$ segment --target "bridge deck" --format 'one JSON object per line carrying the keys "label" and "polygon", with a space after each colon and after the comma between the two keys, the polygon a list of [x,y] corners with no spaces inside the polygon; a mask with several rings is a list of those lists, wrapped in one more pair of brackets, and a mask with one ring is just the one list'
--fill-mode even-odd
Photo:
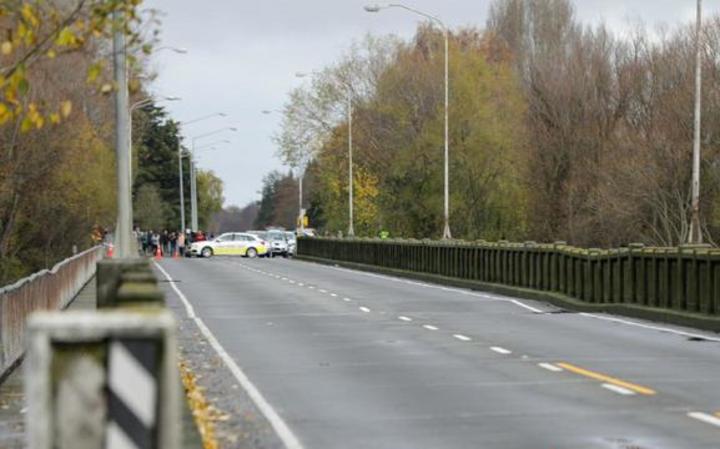
{"label": "bridge deck", "polygon": [[[718,371],[720,364],[720,338],[715,334],[604,315],[569,313],[547,304],[297,261],[214,257],[208,260],[165,260],[160,264],[174,283],[164,283],[170,306],[181,317],[191,305],[202,324],[196,331],[199,338],[209,331],[217,343],[207,345],[204,355],[211,370],[242,382],[243,375],[255,386],[271,409],[306,448],[508,448],[604,449],[617,447],[717,449],[720,402]],[[243,421],[242,408],[235,406],[237,391],[229,388],[212,389],[207,390],[238,421]]]}

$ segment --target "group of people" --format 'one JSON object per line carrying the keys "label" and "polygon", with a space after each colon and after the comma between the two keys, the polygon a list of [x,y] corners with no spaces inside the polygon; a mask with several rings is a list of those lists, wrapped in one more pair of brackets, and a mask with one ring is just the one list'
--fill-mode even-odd
{"label": "group of people", "polygon": [[172,256],[176,254],[181,257],[185,256],[186,249],[194,242],[208,240],[205,235],[201,230],[196,232],[188,230],[185,232],[164,230],[161,232],[151,230],[143,231],[136,229],[135,233],[138,243],[138,247],[142,255],[156,255],[160,251],[163,256]]}

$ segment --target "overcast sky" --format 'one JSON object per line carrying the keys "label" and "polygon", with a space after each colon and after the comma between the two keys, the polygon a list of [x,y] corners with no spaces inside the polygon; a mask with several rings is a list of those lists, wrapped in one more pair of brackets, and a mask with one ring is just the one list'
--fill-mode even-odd
{"label": "overcast sky", "polygon": [[[286,170],[275,156],[275,148],[270,138],[279,126],[279,114],[262,115],[262,109],[281,109],[288,91],[303,82],[294,76],[294,72],[315,70],[333,62],[355,41],[367,34],[396,34],[406,39],[412,36],[420,18],[398,9],[385,10],[377,14],[366,13],[362,7],[368,2],[361,0],[146,0],[145,5],[163,11],[162,45],[188,48],[188,55],[179,55],[165,51],[154,56],[153,67],[159,75],[153,86],[155,94],[181,96],[183,101],[166,104],[174,119],[185,121],[219,111],[228,113],[228,117],[205,121],[187,126],[184,131],[187,138],[228,126],[236,126],[239,130],[200,140],[199,146],[221,139],[232,140],[231,144],[220,145],[216,151],[202,151],[197,155],[200,167],[214,171],[225,183],[225,204],[242,206],[259,198],[262,176],[274,169]],[[575,0],[578,16],[585,22],[604,22],[618,32],[629,29],[628,23],[641,21],[652,27],[661,24],[672,26],[693,20],[695,0]],[[488,0],[409,0],[406,4],[439,16],[451,27],[470,25],[482,26],[485,22]],[[705,0],[705,15],[720,12],[720,0]]]}

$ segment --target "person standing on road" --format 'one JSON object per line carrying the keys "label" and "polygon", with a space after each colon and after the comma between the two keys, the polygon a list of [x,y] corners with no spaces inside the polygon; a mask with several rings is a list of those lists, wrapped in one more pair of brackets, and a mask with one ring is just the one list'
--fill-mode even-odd
{"label": "person standing on road", "polygon": [[158,233],[156,232],[151,231],[151,250],[153,254],[156,254],[160,246],[160,237]]}
{"label": "person standing on road", "polygon": [[185,252],[185,236],[184,232],[180,231],[178,234],[177,239],[177,244],[179,255],[184,258]]}
{"label": "person standing on road", "polygon": [[173,255],[175,255],[177,240],[177,234],[173,231],[171,232],[170,232],[168,237],[169,245],[169,255],[175,256]]}

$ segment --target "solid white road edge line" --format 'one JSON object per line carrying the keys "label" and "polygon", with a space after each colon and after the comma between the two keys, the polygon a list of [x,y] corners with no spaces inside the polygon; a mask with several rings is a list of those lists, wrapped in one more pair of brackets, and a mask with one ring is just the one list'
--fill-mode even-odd
{"label": "solid white road edge line", "polygon": [[489,348],[491,349],[491,350],[500,354],[507,355],[512,353],[512,351],[506,349],[501,347],[494,346]]}
{"label": "solid white road edge line", "polygon": [[559,372],[563,371],[563,369],[557,366],[550,363],[539,363],[538,366],[547,370],[554,372]]}
{"label": "solid white road edge line", "polygon": [[628,396],[637,394],[634,391],[615,385],[607,383],[603,383],[601,386],[604,388],[619,394]]}
{"label": "solid white road edge line", "polygon": [[453,337],[459,340],[467,342],[467,341],[471,341],[471,338],[461,334],[454,334]]}
{"label": "solid white road edge line", "polygon": [[682,331],[670,328],[645,324],[623,319],[588,313],[579,313],[579,315],[586,317],[591,318],[619,323],[642,328],[652,330],[670,333],[686,337],[695,338],[701,338],[709,341],[720,342],[720,338],[714,337],[707,335],[700,334]]}
{"label": "solid white road edge line", "polygon": [[198,327],[204,336],[251,399],[256,406],[266,418],[284,445],[288,449],[304,449],[299,440],[285,422],[269,403],[217,340],[214,335],[204,323],[196,314],[193,306],[172,280],[172,277],[157,262],[153,262],[166,278],[169,284],[181,300],[185,308],[188,317],[192,319]]}
{"label": "solid white road edge line", "polygon": [[[488,295],[460,289],[443,287],[436,285],[409,280],[388,275],[382,275],[373,273],[369,273],[340,267],[328,267],[326,268],[353,273],[365,276],[374,277],[391,281],[409,284],[427,288],[442,289],[458,293],[465,295],[478,297],[494,301],[508,302],[536,313],[546,313],[544,311],[524,303],[518,300]],[[677,335],[694,338],[702,338],[709,341],[720,342],[720,338],[714,337],[708,335],[682,331],[665,327],[649,325],[622,319],[587,313],[578,313],[582,316],[602,320],[611,321],[623,324],[656,331],[671,333]]]}
{"label": "solid white road edge line", "polygon": [[450,292],[458,293],[469,296],[474,296],[493,301],[510,303],[536,313],[545,313],[545,311],[531,306],[520,301],[508,298],[493,296],[486,294],[475,293],[471,291],[454,288],[445,287],[441,286],[408,280],[387,275],[383,275],[363,272],[358,270],[354,270],[333,266],[326,266],[326,268],[353,273],[365,276],[374,277],[391,281],[409,284],[426,288],[439,289]]}
{"label": "solid white road edge line", "polygon": [[423,325],[422,327],[428,330],[430,330],[435,331],[439,329],[438,327],[431,325]]}
{"label": "solid white road edge line", "polygon": [[688,417],[710,424],[720,428],[720,418],[718,418],[709,414],[700,412],[692,412],[687,414]]}

